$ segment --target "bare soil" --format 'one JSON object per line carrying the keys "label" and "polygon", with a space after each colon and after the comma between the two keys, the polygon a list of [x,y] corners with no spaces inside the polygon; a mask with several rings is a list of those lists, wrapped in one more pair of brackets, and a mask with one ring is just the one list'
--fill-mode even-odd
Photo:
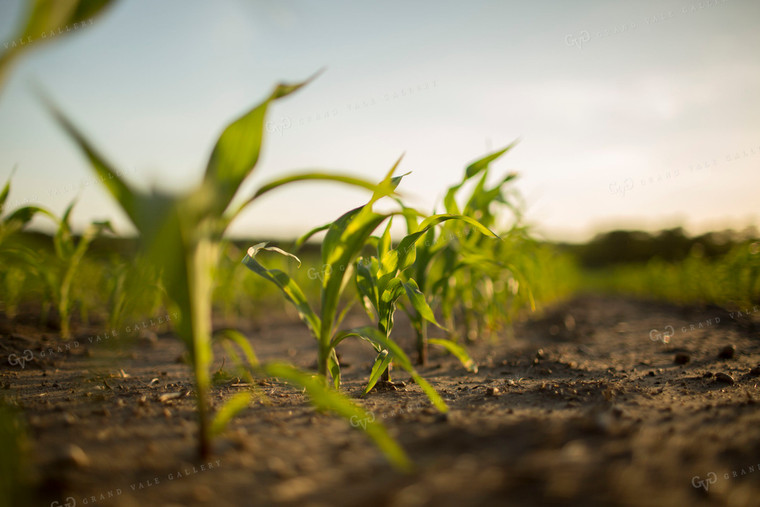
{"label": "bare soil", "polygon": [[[627,298],[585,295],[550,308],[515,326],[513,339],[474,342],[469,349],[481,367],[476,374],[468,373],[452,358],[432,349],[430,364],[419,369],[448,402],[451,412],[444,416],[433,410],[419,388],[402,372],[394,371],[396,387],[359,398],[374,354],[359,341],[341,346],[345,391],[385,423],[416,463],[417,471],[407,476],[394,470],[363,433],[343,420],[316,412],[300,392],[273,379],[259,382],[261,398],[240,414],[214,443],[214,457],[203,461],[196,459],[196,426],[190,369],[181,360],[183,346],[154,321],[130,347],[114,347],[118,338],[82,332],[68,349],[53,333],[19,321],[0,325],[0,389],[23,407],[32,443],[33,505],[104,505],[125,506],[214,505],[460,506],[465,505],[607,505],[760,506],[760,312],[757,307],[732,311],[711,307],[682,307]],[[317,347],[303,325],[286,313],[244,329],[261,359],[285,359],[301,367],[313,367]],[[214,389],[213,405],[217,407],[245,386],[230,378]]]}

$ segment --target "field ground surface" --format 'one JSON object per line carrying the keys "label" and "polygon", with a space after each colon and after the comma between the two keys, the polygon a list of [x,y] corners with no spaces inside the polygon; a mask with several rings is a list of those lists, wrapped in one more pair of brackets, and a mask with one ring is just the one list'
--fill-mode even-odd
{"label": "field ground surface", "polygon": [[[280,505],[317,506],[608,505],[741,506],[760,505],[760,312],[755,308],[729,311],[715,307],[683,307],[628,298],[581,295],[514,325],[513,338],[469,344],[470,352],[480,366],[478,373],[467,373],[456,360],[433,348],[429,364],[419,369],[449,404],[449,414],[438,414],[406,373],[394,369],[393,384],[359,398],[375,353],[359,340],[341,345],[345,392],[385,423],[416,464],[416,471],[409,475],[395,471],[358,427],[363,421],[348,421],[315,412],[301,392],[273,379],[256,383],[260,398],[234,419],[214,444],[214,456],[202,461],[196,458],[197,429],[190,368],[182,362],[183,345],[159,328],[145,330],[131,347],[113,347],[114,339],[80,330],[67,351],[55,334],[21,320],[0,325],[0,389],[23,408],[30,438],[31,473],[35,481],[32,505],[122,505]],[[261,360],[284,359],[304,368],[315,368],[316,344],[298,320],[284,313],[242,327]],[[241,379],[222,378],[212,394],[215,407],[248,385]],[[401,332],[400,344],[410,346]]]}

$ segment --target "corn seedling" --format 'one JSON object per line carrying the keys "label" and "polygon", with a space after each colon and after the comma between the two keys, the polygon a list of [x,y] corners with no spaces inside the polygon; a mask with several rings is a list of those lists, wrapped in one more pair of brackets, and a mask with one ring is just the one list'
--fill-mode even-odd
{"label": "corn seedling", "polygon": [[[70,224],[69,219],[75,203],[71,202],[60,220],[51,213],[41,209],[35,208],[56,221],[58,228],[53,240],[55,256],[52,258],[46,251],[23,247],[17,250],[17,258],[28,265],[30,269],[43,284],[47,301],[52,301],[58,313],[60,334],[63,339],[71,338],[70,322],[72,290],[77,271],[91,242],[104,232],[112,230],[109,222],[93,222],[86,230],[78,240],[73,235]],[[43,318],[47,314],[48,308],[43,306]]]}
{"label": "corn seedling", "polygon": [[56,220],[54,215],[46,209],[36,206],[22,206],[3,216],[6,204],[11,188],[11,175],[0,193],[0,261],[5,268],[0,275],[5,296],[3,297],[4,309],[7,315],[12,318],[15,314],[22,286],[28,278],[27,271],[33,252],[28,248],[20,234],[33,218],[38,214],[46,216]]}
{"label": "corn seedling", "polygon": [[[440,295],[442,313],[447,327],[453,330],[457,327],[454,318],[455,308],[460,307],[468,340],[480,334],[483,323],[490,321],[493,328],[503,317],[504,300],[495,299],[497,285],[501,289],[498,293],[508,299],[511,292],[503,290],[506,275],[515,280],[509,288],[516,294],[518,290],[525,291],[533,308],[534,305],[527,281],[518,268],[506,255],[506,246],[514,243],[521,233],[519,208],[508,199],[504,192],[504,186],[516,177],[516,173],[509,173],[492,186],[488,185],[489,165],[510,150],[516,143],[514,142],[505,148],[490,154],[469,165],[461,182],[449,188],[444,198],[444,205],[447,212],[461,214],[475,219],[488,227],[496,227],[497,213],[492,207],[499,204],[512,210],[516,222],[507,233],[501,235],[504,241],[493,244],[486,244],[486,239],[464,223],[456,222],[446,224],[440,234],[447,240],[444,250],[440,255],[441,263],[435,281],[431,285],[431,293]],[[457,194],[465,184],[479,176],[461,211],[456,199]]]}
{"label": "corn seedling", "polygon": [[70,322],[71,312],[71,300],[72,288],[75,276],[87,250],[93,240],[106,231],[113,231],[108,221],[91,223],[77,241],[72,232],[69,218],[76,202],[72,202],[65,211],[58,223],[58,229],[54,237],[54,248],[56,257],[52,263],[44,256],[34,254],[32,257],[36,270],[47,283],[59,316],[61,337],[66,340],[71,338]]}
{"label": "corn seedling", "polygon": [[[212,299],[213,281],[223,235],[231,222],[247,205],[268,192],[288,183],[310,180],[330,180],[373,189],[374,185],[355,178],[314,172],[293,175],[275,180],[259,188],[255,194],[240,205],[231,204],[240,186],[251,173],[258,160],[263,136],[265,115],[270,103],[292,93],[305,84],[279,84],[268,97],[225,128],[215,145],[208,162],[203,180],[198,186],[184,194],[172,195],[155,190],[150,193],[139,192],[123,181],[119,174],[72,123],[51,102],[46,101],[56,119],[84,153],[98,176],[140,233],[143,251],[160,272],[162,285],[180,315],[176,330],[188,349],[195,379],[199,425],[199,453],[204,457],[210,454],[211,428],[207,398],[210,386],[210,368],[212,360]],[[232,410],[225,406],[217,413],[217,420],[228,420]],[[231,407],[237,409],[246,405],[239,398],[234,398]]]}
{"label": "corn seedling", "polygon": [[[367,314],[377,322],[377,329],[364,327],[350,332],[368,340],[373,344],[378,352],[365,393],[369,392],[381,378],[390,382],[390,366],[394,356],[381,342],[391,342],[391,333],[398,301],[404,296],[416,319],[439,326],[434,314],[416,280],[407,271],[416,263],[417,243],[437,225],[450,220],[460,220],[470,224],[481,233],[496,236],[472,218],[454,215],[434,215],[423,220],[416,230],[403,238],[396,248],[392,247],[390,233],[391,219],[382,235],[376,239],[377,247],[377,256],[359,258],[356,262],[356,284]],[[436,343],[445,347],[461,359],[468,368],[475,368],[474,363],[463,348],[452,342],[442,340]],[[407,224],[413,223],[415,213],[406,208]],[[406,357],[400,359],[409,362]],[[378,340],[378,336],[384,339]]]}
{"label": "corn seedling", "polygon": [[45,209],[37,206],[24,206],[16,209],[9,213],[4,218],[5,207],[11,188],[11,175],[0,193],[0,253],[2,253],[4,247],[8,248],[7,241],[12,237],[19,232],[38,214],[42,214],[54,219],[56,218],[52,213]]}
{"label": "corn seedling", "polygon": [[322,267],[319,274],[321,282],[321,305],[319,315],[313,310],[299,285],[289,276],[281,270],[266,268],[255,259],[259,251],[272,250],[263,243],[250,248],[242,263],[252,271],[273,283],[280,289],[287,300],[294,305],[300,316],[318,342],[318,373],[327,380],[328,371],[336,387],[340,386],[340,368],[337,357],[334,340],[338,327],[351,305],[346,304],[343,309],[339,309],[343,293],[351,278],[354,260],[358,257],[373,231],[391,215],[375,213],[372,208],[375,202],[382,198],[392,194],[402,177],[393,177],[393,173],[400,162],[400,158],[381,183],[377,185],[369,202],[365,205],[347,212],[334,222],[314,229],[298,240],[297,245],[301,245],[314,234],[327,230],[321,249]]}
{"label": "corn seedling", "polygon": [[[431,289],[439,279],[448,278],[446,272],[432,270],[431,267],[440,253],[445,252],[448,244],[454,238],[449,238],[444,234],[440,233],[439,228],[431,227],[424,231],[424,241],[418,241],[415,245],[416,253],[414,262],[404,273],[404,277],[410,280],[416,281],[419,291],[426,299],[426,303],[434,311],[436,299]],[[404,304],[402,307],[409,318],[416,335],[417,364],[425,365],[427,361],[428,349],[428,344],[439,346],[451,353],[461,361],[464,367],[470,371],[477,372],[477,365],[469,356],[465,348],[449,339],[436,338],[430,339],[428,335],[428,323],[432,322],[412,304]],[[411,233],[420,229],[415,216],[407,214],[407,230]],[[440,329],[446,329],[441,326],[434,322]]]}
{"label": "corn seedling", "polygon": [[158,314],[163,304],[165,297],[165,292],[160,281],[160,274],[144,255],[138,253],[132,261],[126,263],[120,255],[113,255],[109,260],[106,269],[109,275],[105,281],[105,289],[108,294],[108,325],[110,329],[120,328],[126,321],[137,319],[141,316]]}
{"label": "corn seedling", "polygon": [[[299,285],[285,272],[275,269],[267,269],[255,259],[261,251],[282,251],[260,244],[250,248],[243,262],[249,269],[278,286],[288,301],[292,303],[318,343],[318,373],[327,380],[328,372],[336,388],[340,386],[340,366],[335,348],[347,337],[356,337],[369,341],[380,352],[370,379],[376,379],[392,360],[409,372],[435,405],[443,412],[448,408],[435,391],[414,369],[406,354],[389,337],[395,302],[406,291],[410,298],[429,319],[435,320],[413,280],[402,283],[397,275],[413,263],[415,255],[414,245],[428,229],[441,222],[455,218],[465,220],[490,235],[490,231],[471,218],[440,215],[426,219],[418,231],[404,238],[397,249],[391,249],[388,228],[380,242],[381,260],[377,261],[378,271],[385,284],[395,279],[392,286],[382,285],[382,293],[378,292],[375,298],[375,307],[379,310],[377,327],[370,326],[339,332],[338,328],[350,305],[340,308],[341,297],[357,268],[363,270],[358,282],[360,292],[374,293],[371,280],[364,275],[369,272],[362,263],[355,263],[374,231],[385,221],[398,212],[380,214],[373,211],[373,205],[381,198],[391,196],[402,178],[392,176],[400,160],[390,170],[367,204],[349,211],[330,224],[314,229],[298,240],[300,245],[317,232],[327,231],[321,247],[321,305],[319,315],[313,310]],[[381,298],[387,298],[388,306]],[[381,265],[385,271],[379,270]]]}

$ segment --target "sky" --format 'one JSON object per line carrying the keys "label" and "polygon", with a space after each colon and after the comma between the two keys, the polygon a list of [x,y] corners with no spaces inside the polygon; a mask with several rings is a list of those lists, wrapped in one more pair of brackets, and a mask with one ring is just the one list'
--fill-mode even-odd
{"label": "sky", "polygon": [[[519,144],[492,166],[493,179],[514,170],[520,175],[515,185],[525,204],[525,218],[540,236],[554,240],[585,241],[598,231],[620,228],[656,229],[681,226],[693,233],[758,224],[760,177],[760,30],[760,3],[752,0],[471,2],[182,0],[121,0],[101,17],[52,43],[33,41],[34,50],[16,66],[0,95],[0,181],[13,174],[10,208],[33,201],[60,214],[73,199],[78,199],[72,221],[79,230],[92,220],[110,219],[122,235],[135,231],[94,177],[84,158],[41,105],[31,87],[42,87],[135,187],[184,190],[200,180],[214,143],[226,124],[263,99],[279,81],[299,82],[325,69],[311,84],[270,106],[262,157],[238,196],[250,195],[261,183],[299,170],[319,169],[379,180],[403,153],[399,172],[411,171],[399,188],[411,204],[426,212],[440,211],[444,189],[460,180],[467,164],[518,139]],[[260,199],[238,217],[231,230],[232,236],[288,238],[330,221],[366,200],[367,192],[328,183],[287,186]],[[0,45],[12,43],[27,8],[21,0],[0,0]]]}

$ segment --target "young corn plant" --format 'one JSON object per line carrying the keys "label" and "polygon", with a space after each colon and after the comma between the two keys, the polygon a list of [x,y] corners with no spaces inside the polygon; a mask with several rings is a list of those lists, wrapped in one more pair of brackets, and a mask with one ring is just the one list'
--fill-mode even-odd
{"label": "young corn plant", "polygon": [[[415,243],[432,227],[447,220],[456,219],[467,221],[487,234],[494,234],[470,217],[447,215],[436,215],[423,221],[418,231],[405,237],[396,249],[390,247],[389,224],[378,241],[378,257],[368,263],[358,260],[373,231],[392,216],[409,212],[374,213],[373,206],[380,198],[390,196],[402,178],[393,176],[397,162],[381,183],[367,204],[348,212],[331,224],[314,229],[299,240],[300,244],[317,232],[327,230],[321,249],[321,309],[319,315],[312,309],[302,290],[289,275],[280,270],[268,269],[255,259],[259,252],[269,249],[263,243],[252,247],[243,261],[248,268],[278,286],[286,297],[296,308],[299,314],[318,342],[318,372],[326,378],[329,371],[336,389],[340,384],[340,366],[335,348],[346,338],[355,337],[368,341],[376,348],[378,354],[366,393],[373,387],[392,360],[407,371],[440,411],[447,410],[445,403],[430,385],[417,373],[408,357],[398,345],[391,340],[390,333],[397,301],[404,294],[427,319],[436,322],[414,280],[402,279],[400,274],[415,261]],[[355,275],[359,292],[365,300],[365,307],[374,309],[378,324],[339,332],[338,327],[350,305],[339,308],[342,294]]]}
{"label": "young corn plant", "polygon": [[[481,333],[484,323],[495,328],[503,317],[504,301],[495,296],[509,298],[520,290],[527,293],[530,304],[534,306],[528,285],[513,259],[505,257],[506,247],[513,244],[525,231],[519,225],[521,215],[520,210],[505,194],[505,185],[516,177],[515,173],[508,174],[492,186],[488,186],[490,164],[510,150],[517,142],[513,142],[505,148],[490,154],[469,165],[461,182],[449,188],[444,198],[444,205],[447,213],[459,213],[476,219],[488,227],[496,228],[498,215],[494,207],[500,205],[509,208],[514,214],[515,224],[506,234],[502,234],[504,241],[487,244],[485,238],[465,224],[455,223],[447,224],[441,234],[449,239],[444,250],[440,255],[442,261],[438,278],[430,290],[435,294],[440,294],[442,312],[448,328],[455,330],[454,312],[457,307],[461,310],[467,337],[473,339]],[[479,176],[461,211],[456,199],[457,194],[465,184]],[[506,275],[513,281],[508,290],[503,290]],[[517,258],[521,255],[518,249],[511,248],[508,252]]]}
{"label": "young corn plant", "polygon": [[[377,322],[377,329],[365,327],[349,331],[372,342],[375,346],[378,352],[365,393],[369,392],[380,379],[390,382],[390,366],[395,355],[381,345],[378,335],[386,342],[390,342],[398,302],[404,295],[407,303],[413,310],[412,314],[419,320],[441,327],[436,320],[434,314],[416,280],[409,272],[416,262],[417,252],[417,243],[432,231],[436,225],[451,220],[460,220],[468,223],[484,234],[496,235],[470,217],[443,214],[425,218],[419,225],[416,231],[409,234],[402,239],[396,248],[392,247],[390,232],[390,220],[382,236],[376,239],[377,247],[377,256],[359,258],[356,262],[356,285],[368,315]],[[464,348],[448,340],[438,340],[434,342],[444,347],[461,360],[466,368],[477,371],[477,367]],[[408,226],[416,213],[407,208],[404,212]]]}
{"label": "young corn plant", "polygon": [[4,248],[9,248],[7,241],[11,239],[15,234],[19,232],[38,214],[45,215],[55,220],[55,216],[49,211],[43,208],[36,206],[23,206],[14,210],[3,217],[7,200],[10,194],[12,174],[11,175],[0,193],[0,253],[2,253]]}
{"label": "young corn plant", "polygon": [[291,303],[318,343],[318,372],[327,381],[330,374],[336,388],[340,386],[340,367],[336,352],[337,329],[351,304],[346,304],[340,309],[342,297],[347,286],[352,279],[353,265],[374,230],[391,215],[373,212],[373,204],[382,198],[393,194],[401,178],[392,176],[401,159],[398,160],[381,183],[377,185],[369,202],[346,213],[333,223],[313,229],[297,241],[297,246],[301,245],[313,235],[321,231],[327,230],[321,249],[322,266],[319,273],[321,284],[321,304],[319,314],[312,309],[301,287],[286,273],[278,269],[269,269],[259,263],[256,257],[262,251],[273,251],[284,254],[281,250],[270,247],[263,243],[251,247],[242,262],[250,270],[274,284],[281,290],[287,301]]}
{"label": "young corn plant", "polygon": [[134,189],[119,177],[119,172],[100,154],[75,125],[64,116],[51,102],[46,100],[48,107],[63,128],[84,153],[98,176],[140,233],[142,249],[161,273],[161,284],[180,315],[176,330],[188,350],[194,374],[199,428],[199,454],[204,457],[210,455],[212,430],[247,405],[250,393],[242,393],[220,409],[216,416],[217,423],[210,423],[208,399],[212,358],[212,295],[214,274],[224,233],[232,221],[247,205],[268,192],[291,182],[311,180],[331,180],[375,190],[375,185],[355,178],[314,172],[298,174],[278,179],[260,187],[256,193],[240,205],[233,204],[234,197],[257,163],[263,138],[265,114],[271,103],[301,88],[306,83],[277,85],[267,98],[227,126],[218,139],[209,158],[202,183],[184,194],[169,194],[156,190],[148,194]]}
{"label": "young corn plant", "polygon": [[[404,272],[404,276],[416,281],[420,291],[424,296],[429,307],[434,310],[439,302],[432,290],[439,280],[448,279],[448,274],[441,270],[432,269],[439,254],[445,252],[448,245],[454,238],[446,235],[439,228],[431,227],[424,234],[424,241],[418,241],[416,245],[416,258],[410,267]],[[403,304],[402,307],[409,318],[415,332],[416,340],[417,364],[423,365],[427,364],[428,348],[429,343],[443,348],[459,359],[467,370],[477,373],[477,365],[469,356],[464,347],[449,339],[428,337],[428,325],[430,321],[413,305]],[[407,214],[407,229],[410,234],[421,229],[414,215]],[[445,330],[442,326],[434,323],[439,328]]]}
{"label": "young corn plant", "polygon": [[4,288],[4,296],[0,301],[7,316],[11,318],[15,316],[22,286],[28,279],[28,274],[31,260],[34,254],[33,250],[28,247],[21,236],[23,230],[35,216],[39,214],[57,220],[55,216],[46,209],[36,206],[22,206],[3,216],[9,194],[10,196],[12,173],[0,193],[0,262],[5,268],[0,274],[0,283]]}
{"label": "young corn plant", "polygon": [[108,294],[108,326],[110,330],[120,328],[129,320],[137,320],[147,315],[157,315],[163,305],[165,298],[165,292],[160,282],[160,274],[143,254],[137,254],[128,263],[120,255],[114,255],[109,259],[107,269],[109,275],[105,281],[105,289]]}
{"label": "young corn plant", "polygon": [[102,234],[107,231],[113,232],[109,221],[92,222],[78,240],[73,236],[69,218],[76,202],[72,202],[65,211],[58,223],[58,229],[53,239],[55,255],[55,259],[50,259],[43,253],[30,252],[29,257],[36,273],[45,283],[58,312],[61,339],[67,340],[72,337],[70,322],[71,316],[72,289],[77,271],[92,241]]}

